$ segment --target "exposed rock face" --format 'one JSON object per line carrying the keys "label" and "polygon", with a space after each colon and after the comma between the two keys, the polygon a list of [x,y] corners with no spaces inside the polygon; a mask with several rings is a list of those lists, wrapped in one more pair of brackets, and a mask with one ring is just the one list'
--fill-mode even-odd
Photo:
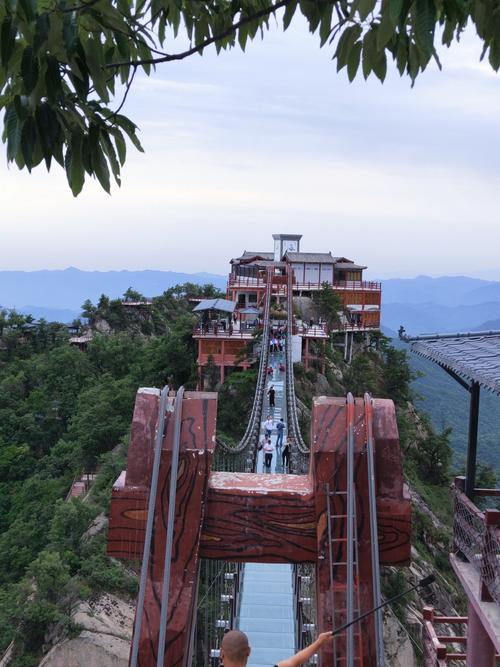
{"label": "exposed rock face", "polygon": [[398,621],[392,612],[388,611],[384,614],[384,643],[386,664],[391,667],[417,667],[417,662],[413,646],[404,627]]}
{"label": "exposed rock face", "polygon": [[40,667],[128,667],[129,642],[119,638],[108,635],[83,631],[78,638],[65,641],[55,646],[38,666]]}
{"label": "exposed rock face", "polygon": [[110,594],[106,594],[96,601],[78,603],[72,614],[72,620],[83,630],[77,638],[66,640],[54,646],[39,665],[39,667],[127,667],[132,633],[134,614],[134,606]]}

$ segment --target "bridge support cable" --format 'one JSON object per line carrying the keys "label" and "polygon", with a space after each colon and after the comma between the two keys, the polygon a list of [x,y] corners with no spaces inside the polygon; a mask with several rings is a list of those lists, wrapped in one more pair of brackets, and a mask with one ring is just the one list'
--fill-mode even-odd
{"label": "bridge support cable", "polygon": [[137,667],[139,646],[142,625],[146,588],[146,583],[151,550],[151,546],[158,482],[160,465],[161,451],[164,433],[166,411],[169,391],[169,387],[165,386],[161,393],[153,463],[151,479],[151,486],[149,495],[145,537],[141,569],[136,617],[134,626],[130,662],[130,667]]}
{"label": "bridge support cable", "polygon": [[380,607],[382,600],[381,596],[380,577],[379,547],[377,517],[374,451],[373,420],[373,402],[371,396],[366,392],[364,396],[366,441],[367,462],[368,472],[368,483],[370,526],[371,543],[372,579],[373,607],[378,608],[375,615],[376,667],[384,667],[385,663],[384,654],[383,624],[382,611]]}
{"label": "bridge support cable", "polygon": [[170,474],[169,500],[168,509],[165,553],[161,603],[159,637],[158,644],[157,663],[157,667],[163,667],[164,663],[165,648],[170,581],[172,550],[174,532],[175,510],[179,461],[180,440],[182,416],[182,408],[184,393],[184,387],[181,387],[177,392],[174,411],[174,433]]}
{"label": "bridge support cable", "polygon": [[[266,289],[264,297],[263,322],[263,328],[261,342],[261,350],[257,381],[252,408],[245,432],[238,445],[231,447],[218,438],[216,441],[219,448],[226,454],[234,456],[240,454],[251,452],[253,456],[253,460],[252,469],[255,465],[255,452],[259,434],[261,429],[263,398],[264,400],[268,364],[270,341],[270,305],[271,303],[273,268],[269,266],[266,272]],[[244,463],[240,466],[233,467],[235,470],[239,467],[245,467]]]}
{"label": "bridge support cable", "polygon": [[289,433],[291,433],[296,449],[295,456],[298,460],[294,472],[299,473],[303,473],[307,472],[309,457],[309,448],[303,440],[299,422],[295,392],[293,366],[292,342],[293,316],[293,273],[291,269],[287,269],[287,325],[285,350],[286,354],[286,376],[285,380],[288,424]]}
{"label": "bridge support cable", "polygon": [[[346,482],[347,500],[347,595],[346,605],[347,623],[352,623],[354,616],[354,587],[356,578],[354,554],[354,542],[356,534],[355,517],[354,460],[354,399],[351,393],[348,393],[346,402],[347,404],[347,478]],[[347,629],[347,667],[354,667],[354,628],[351,624]]]}

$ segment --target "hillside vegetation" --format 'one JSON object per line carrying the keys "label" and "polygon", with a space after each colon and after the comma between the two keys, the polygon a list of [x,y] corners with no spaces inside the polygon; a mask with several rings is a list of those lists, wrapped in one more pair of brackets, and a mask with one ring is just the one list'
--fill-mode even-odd
{"label": "hillside vegetation", "polygon": [[[2,310],[0,315],[0,652],[16,637],[14,667],[38,665],[43,647],[58,637],[75,633],[69,613],[75,600],[96,596],[101,591],[118,591],[125,595],[135,594],[136,578],[119,564],[105,557],[105,534],[98,531],[94,538],[81,539],[96,517],[107,511],[112,483],[124,467],[127,441],[135,395],[139,386],[163,386],[167,381],[174,386],[195,387],[195,347],[191,336],[193,323],[192,306],[187,297],[218,295],[213,287],[202,288],[189,284],[168,290],[147,308],[133,309],[124,307],[121,302],[102,296],[96,306],[87,301],[84,310],[95,325],[108,322],[109,336],[96,333],[85,352],[69,345],[67,329],[61,324],[41,322],[36,328],[30,324],[31,318]],[[64,500],[76,475],[97,469],[98,477],[87,500]],[[142,298],[136,293],[127,293],[128,298]]]}

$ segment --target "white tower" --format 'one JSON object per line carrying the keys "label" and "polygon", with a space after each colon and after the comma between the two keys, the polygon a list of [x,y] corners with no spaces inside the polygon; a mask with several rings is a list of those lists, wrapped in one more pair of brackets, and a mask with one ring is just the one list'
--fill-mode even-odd
{"label": "white tower", "polygon": [[277,262],[281,261],[284,255],[287,251],[292,252],[299,252],[302,235],[290,234],[273,234],[274,244],[274,261]]}

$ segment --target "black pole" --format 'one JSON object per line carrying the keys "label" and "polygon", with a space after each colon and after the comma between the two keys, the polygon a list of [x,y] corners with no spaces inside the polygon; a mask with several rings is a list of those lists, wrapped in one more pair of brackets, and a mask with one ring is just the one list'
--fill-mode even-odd
{"label": "black pole", "polygon": [[377,611],[420,587],[424,587],[428,586],[435,581],[435,575],[429,575],[411,587],[387,600],[377,606],[353,619],[351,622],[344,624],[332,631],[332,635],[336,635],[346,629],[350,626],[358,622]]}
{"label": "black pole", "polygon": [[470,403],[469,426],[466,471],[465,494],[472,500],[474,495],[476,472],[477,447],[478,437],[479,403],[480,405],[480,384],[476,381],[471,382],[470,397]]}

